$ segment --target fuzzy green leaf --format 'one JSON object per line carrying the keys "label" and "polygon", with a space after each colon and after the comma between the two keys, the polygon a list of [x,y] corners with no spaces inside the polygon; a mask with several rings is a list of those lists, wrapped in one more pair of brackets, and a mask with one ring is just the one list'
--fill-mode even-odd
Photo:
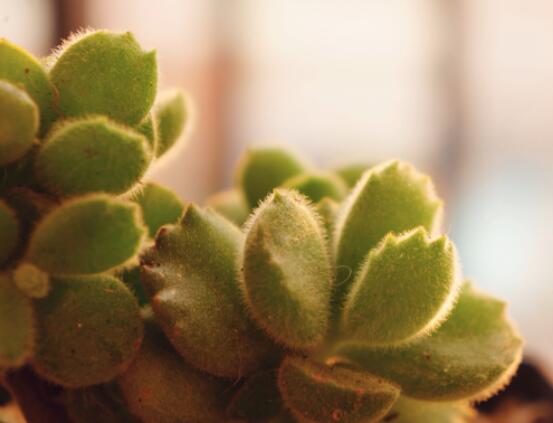
{"label": "fuzzy green leaf", "polygon": [[294,189],[307,196],[312,202],[317,202],[327,197],[336,201],[341,201],[345,196],[347,192],[347,187],[342,180],[333,174],[317,173],[305,173],[293,177],[285,181],[281,186],[288,189]]}
{"label": "fuzzy green leaf", "polygon": [[104,192],[118,194],[125,192],[135,185],[145,172],[150,161],[150,153],[146,138],[137,132],[122,126],[104,117],[98,117],[71,120],[61,124],[53,130],[35,158],[35,172],[39,181],[49,192],[62,196],[72,196],[95,192]]}
{"label": "fuzzy green leaf", "polygon": [[321,218],[325,230],[326,236],[331,245],[334,230],[335,222],[338,214],[339,208],[339,204],[327,197],[324,198],[315,205],[315,209],[318,214]]}
{"label": "fuzzy green leaf", "polygon": [[332,368],[312,362],[306,359],[294,357],[288,357],[282,364],[279,371],[279,387],[285,403],[297,419],[306,423],[334,423],[338,421],[342,423],[377,422],[386,414],[399,395],[399,389],[383,380],[365,373],[353,371],[349,369],[337,367]]}
{"label": "fuzzy green leaf", "polygon": [[0,266],[6,263],[11,257],[16,250],[18,246],[20,234],[20,225],[14,210],[0,198],[0,236],[2,240],[0,243]]}
{"label": "fuzzy green leaf", "polygon": [[155,107],[155,113],[158,123],[158,133],[159,139],[155,157],[161,157],[175,145],[185,130],[191,123],[191,106],[189,98],[183,93],[179,91],[176,91],[164,94]]}
{"label": "fuzzy green leaf", "polygon": [[26,259],[49,273],[57,275],[98,273],[122,266],[136,255],[146,231],[141,222],[138,206],[103,194],[97,194],[66,202],[49,213],[37,226],[31,238]]}
{"label": "fuzzy green leaf", "polygon": [[59,92],[59,108],[65,117],[78,117],[91,114],[102,114],[120,122],[134,126],[139,124],[149,112],[155,98],[157,87],[157,69],[155,52],[144,52],[131,33],[117,34],[102,30],[74,36],[62,46],[53,61],[50,71],[50,77]]}
{"label": "fuzzy green leaf", "polygon": [[62,401],[69,416],[73,422],[78,423],[140,423],[139,419],[131,414],[119,390],[118,385],[112,384],[107,384],[79,389],[70,389],[63,392]]}
{"label": "fuzzy green leaf", "polygon": [[5,81],[0,80],[0,165],[4,165],[16,161],[25,155],[31,148],[36,138],[39,127],[39,114],[37,106],[28,94],[23,90]]}
{"label": "fuzzy green leaf", "polygon": [[15,286],[9,276],[5,274],[0,274],[0,317],[0,357],[0,367],[7,368],[20,366],[29,358],[32,353],[34,344],[34,320],[32,307],[29,299],[24,296]]}
{"label": "fuzzy green leaf", "polygon": [[55,119],[57,113],[55,112],[57,95],[56,91],[49,79],[46,72],[36,58],[23,49],[0,37],[0,56],[2,59],[0,62],[0,78],[19,85],[24,88],[40,109],[41,129],[41,135],[45,133],[49,126]]}
{"label": "fuzzy green leaf", "polygon": [[173,349],[151,320],[147,320],[143,345],[137,357],[126,372],[118,378],[118,383],[131,411],[145,423],[175,423],[180,422],[219,423],[225,421],[223,415],[225,396],[225,390],[229,388],[219,379],[200,372],[188,366]]}
{"label": "fuzzy green leaf", "polygon": [[249,213],[249,208],[241,191],[234,189],[220,192],[210,197],[206,201],[206,205],[213,208],[216,211],[237,225],[242,226],[247,220]]}
{"label": "fuzzy green leaf", "polygon": [[363,175],[370,167],[366,164],[357,163],[343,166],[335,170],[336,174],[344,181],[349,188],[353,188]]}
{"label": "fuzzy green leaf", "polygon": [[421,401],[409,398],[401,395],[388,414],[383,420],[383,422],[403,423],[466,423],[474,414],[473,410],[467,404],[460,402],[437,402]]}
{"label": "fuzzy green leaf", "polygon": [[506,384],[518,366],[521,356],[522,342],[517,333],[505,315],[505,304],[491,297],[474,291],[470,284],[464,284],[459,299],[448,320],[441,325],[434,334],[404,347],[391,349],[370,349],[362,346],[348,345],[338,348],[338,355],[365,369],[397,383],[408,396],[429,401],[436,400],[483,399],[493,394]]}
{"label": "fuzzy green leaf", "polygon": [[167,227],[158,232],[155,246],[142,255],[142,277],[146,290],[150,294],[152,307],[157,321],[175,348],[191,365],[215,375],[235,378],[248,374],[273,360],[274,347],[250,321],[242,301],[240,288],[236,278],[235,264],[243,241],[243,236],[236,226],[213,211],[202,210],[191,203],[178,225]]}
{"label": "fuzzy green leaf", "polygon": [[299,159],[285,150],[273,148],[259,148],[248,150],[241,160],[237,173],[237,182],[244,194],[249,207],[253,209],[275,188],[279,186],[290,178],[305,172],[306,168],[305,164]]}
{"label": "fuzzy green leaf", "polygon": [[149,146],[149,151],[152,159],[154,158],[158,147],[158,137],[159,139],[158,130],[158,123],[156,118],[153,113],[149,113],[146,117],[135,129],[144,136],[145,136]]}
{"label": "fuzzy green leaf", "polygon": [[35,301],[35,310],[37,318],[37,343],[36,352],[32,364],[37,373],[46,379],[66,387],[83,387],[108,382],[127,368],[140,347],[143,334],[143,327],[137,302],[132,294],[121,281],[107,275],[97,275],[85,277],[75,277],[53,278],[51,292],[46,298]]}
{"label": "fuzzy green leaf", "polygon": [[304,197],[292,191],[279,189],[274,191],[256,211],[248,224],[247,236],[241,266],[241,274],[245,298],[251,312],[256,321],[270,336],[283,345],[298,349],[309,349],[320,343],[328,330],[329,309],[331,290],[331,268],[322,227]]}
{"label": "fuzzy green leaf", "polygon": [[232,398],[228,405],[226,413],[228,417],[249,422],[264,422],[265,420],[279,415],[284,406],[278,386],[277,379],[278,372],[275,370],[264,370],[246,379],[244,383]]}
{"label": "fuzzy green leaf", "polygon": [[141,206],[144,223],[148,226],[149,232],[149,236],[153,238],[159,229],[164,225],[176,223],[182,215],[184,208],[183,204],[176,194],[170,190],[155,183],[149,182],[142,187],[133,199],[133,200]]}
{"label": "fuzzy green leaf", "polygon": [[49,275],[30,263],[22,262],[15,270],[13,274],[13,279],[18,289],[30,298],[42,298],[46,296],[50,289],[50,284]]}
{"label": "fuzzy green leaf", "polygon": [[420,227],[398,236],[389,233],[376,249],[372,249],[357,275],[345,303],[341,325],[342,333],[353,341],[378,346],[396,344],[413,340],[427,334],[441,324],[451,309],[458,294],[461,280],[458,276],[456,254],[453,245],[445,236],[430,240],[424,228]]}
{"label": "fuzzy green leaf", "polygon": [[383,237],[391,231],[399,233],[422,225],[433,236],[439,227],[441,215],[442,203],[436,196],[433,186],[429,178],[419,173],[408,164],[391,160],[366,172],[358,183],[346,201],[337,220],[334,239],[334,248],[337,266],[337,289],[335,295],[335,303],[339,307],[350,288],[352,281],[367,253],[378,244]]}

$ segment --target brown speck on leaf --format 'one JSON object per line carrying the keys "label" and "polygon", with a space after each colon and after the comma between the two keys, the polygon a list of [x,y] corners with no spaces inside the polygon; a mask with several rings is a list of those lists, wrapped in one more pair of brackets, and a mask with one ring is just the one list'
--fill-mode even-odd
{"label": "brown speck on leaf", "polygon": [[332,419],[337,422],[341,420],[343,416],[343,411],[339,409],[334,409],[332,413]]}
{"label": "brown speck on leaf", "polygon": [[25,74],[27,74],[31,71],[30,70],[29,68],[25,68],[24,71]]}

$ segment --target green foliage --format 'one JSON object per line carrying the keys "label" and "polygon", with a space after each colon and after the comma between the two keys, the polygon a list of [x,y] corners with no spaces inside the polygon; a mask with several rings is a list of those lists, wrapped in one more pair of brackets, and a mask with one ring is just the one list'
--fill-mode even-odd
{"label": "green foliage", "polygon": [[47,297],[36,301],[35,306],[37,330],[36,351],[32,363],[35,370],[46,379],[64,386],[73,387],[88,386],[110,381],[127,368],[141,344],[143,330],[138,305],[134,297],[121,281],[107,275],[83,277],[61,277],[52,279],[52,291]]}
{"label": "green foliage", "polygon": [[149,166],[168,151],[192,122],[188,97],[175,91],[155,103],[157,71],[154,52],[145,53],[130,34],[93,31],[71,37],[48,61],[48,69],[22,49],[0,39],[0,294],[0,365],[3,383],[34,394],[31,399],[15,396],[31,423],[42,422],[51,409],[73,423],[177,423],[412,422],[461,423],[472,414],[468,402],[489,397],[507,383],[520,361],[522,341],[506,316],[504,304],[464,284],[454,246],[440,230],[442,204],[429,179],[404,162],[392,161],[369,168],[353,164],[328,173],[313,169],[291,153],[274,148],[250,149],[238,165],[235,186],[208,199],[206,208],[181,201],[174,193],[145,179]]}
{"label": "green foliage", "polygon": [[0,165],[5,165],[21,158],[30,150],[35,140],[39,125],[39,116],[37,106],[28,94],[23,90],[5,81],[0,80]]}
{"label": "green foliage", "polygon": [[35,157],[35,171],[37,179],[48,192],[61,196],[73,196],[96,192],[119,194],[127,191],[137,183],[146,170],[151,158],[149,146],[145,137],[134,130],[118,125],[103,116],[70,120],[59,124],[49,135]]}

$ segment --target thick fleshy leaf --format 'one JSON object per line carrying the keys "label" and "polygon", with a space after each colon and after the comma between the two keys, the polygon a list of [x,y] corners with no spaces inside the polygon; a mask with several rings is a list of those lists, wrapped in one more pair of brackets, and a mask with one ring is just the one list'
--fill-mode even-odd
{"label": "thick fleshy leaf", "polygon": [[184,205],[175,193],[168,189],[155,183],[149,182],[144,185],[133,198],[133,201],[139,204],[142,210],[143,219],[149,230],[149,236],[153,238],[160,227],[164,225],[176,223],[182,215],[184,209]]}
{"label": "thick fleshy leaf", "polygon": [[76,389],[69,389],[63,392],[61,401],[65,407],[67,413],[72,421],[78,423],[140,423],[139,419],[131,414],[123,397],[119,390],[118,384],[106,384],[86,388]]}
{"label": "thick fleshy leaf", "polygon": [[142,255],[142,280],[151,298],[151,303],[156,319],[171,342],[180,354],[195,367],[215,375],[236,378],[250,373],[272,362],[275,347],[249,320],[242,298],[236,275],[236,260],[243,242],[243,235],[236,226],[215,212],[201,209],[191,203],[178,225],[169,226],[159,231],[156,240],[156,245]]}
{"label": "thick fleshy leaf", "polygon": [[102,30],[83,34],[76,34],[65,43],[51,60],[50,78],[59,92],[59,108],[65,117],[76,117],[93,114],[105,115],[113,119],[133,126],[139,124],[149,112],[155,98],[157,87],[157,69],[155,52],[144,52],[136,41],[131,33],[117,34]]}
{"label": "thick fleshy leaf", "polygon": [[337,287],[335,295],[335,302],[337,306],[341,305],[362,262],[370,250],[376,246],[384,236],[390,232],[400,233],[421,225],[433,236],[439,227],[442,207],[442,202],[437,197],[430,179],[419,173],[408,164],[397,161],[391,161],[378,166],[366,172],[346,200],[337,220],[334,239],[334,248],[337,266]]}
{"label": "thick fleshy leaf", "polygon": [[521,357],[522,341],[514,328],[505,315],[505,303],[475,291],[468,282],[463,288],[458,301],[450,316],[437,330],[434,334],[404,347],[391,349],[371,349],[361,346],[351,345],[337,348],[337,355],[359,366],[368,371],[393,381],[402,387],[402,392],[411,397],[427,400],[483,399],[492,395],[507,383],[518,366]]}
{"label": "thick fleshy leaf", "polygon": [[20,292],[13,283],[10,277],[6,274],[0,274],[0,317],[0,357],[0,367],[7,368],[16,367],[22,365],[29,358],[33,351],[34,341],[34,320],[32,306],[29,299]]}
{"label": "thick fleshy leaf", "polygon": [[136,255],[146,231],[141,222],[138,206],[103,194],[97,194],[66,202],[49,213],[37,226],[32,235],[27,255],[28,260],[50,274],[58,275],[98,273],[122,266]]}
{"label": "thick fleshy leaf", "polygon": [[375,346],[389,345],[412,341],[431,332],[446,318],[456,300],[461,283],[454,245],[444,236],[431,241],[424,228],[420,227],[400,235],[389,234],[368,256],[357,275],[345,303],[341,325],[342,333],[345,338]]}
{"label": "thick fleshy leaf", "polygon": [[370,167],[369,165],[360,163],[351,164],[342,166],[335,170],[336,174],[342,178],[349,188],[353,188],[362,176]]}
{"label": "thick fleshy leaf", "polygon": [[460,402],[433,402],[416,400],[401,395],[388,414],[383,420],[383,422],[403,423],[467,423],[471,417],[473,417],[475,413],[468,404]]}
{"label": "thick fleshy leaf", "polygon": [[37,106],[30,96],[23,90],[9,83],[0,79],[0,166],[16,161],[25,155],[31,148],[36,139],[37,134],[39,127],[39,114]]}
{"label": "thick fleshy leaf", "polygon": [[130,410],[145,423],[172,423],[183,422],[216,423],[224,422],[224,404],[228,388],[221,380],[198,371],[189,366],[173,349],[153,322],[148,319],[143,345],[137,357],[126,372],[117,379]]}
{"label": "thick fleshy leaf", "polygon": [[328,329],[331,288],[331,268],[323,231],[319,221],[304,197],[292,191],[280,189],[274,191],[256,211],[247,225],[247,236],[241,263],[241,272],[244,294],[251,313],[260,327],[279,343],[295,349],[310,349],[321,342]]}
{"label": "thick fleshy leaf", "polygon": [[250,208],[254,208],[275,188],[279,186],[291,177],[298,175],[306,171],[306,165],[297,157],[284,150],[273,148],[258,148],[248,150],[243,157],[237,171],[237,183],[243,193]]}
{"label": "thick fleshy leaf", "polygon": [[17,267],[13,273],[13,279],[18,289],[30,298],[43,298],[50,292],[50,280],[49,275],[30,263],[23,262]]}
{"label": "thick fleshy leaf", "polygon": [[242,226],[246,221],[250,211],[242,192],[236,189],[229,190],[220,192],[210,197],[206,201],[206,205],[213,208],[216,211],[221,214],[234,223],[239,226]]}
{"label": "thick fleshy leaf", "polygon": [[170,150],[177,142],[181,136],[185,132],[185,128],[189,127],[191,123],[191,106],[189,98],[183,93],[179,91],[173,91],[175,92],[165,93],[155,106],[155,113],[158,123],[158,143],[156,153],[156,157],[160,157]]}
{"label": "thick fleshy leaf", "polygon": [[306,173],[292,177],[285,181],[282,185],[284,188],[297,190],[302,194],[306,196],[313,202],[317,202],[327,197],[336,201],[341,201],[345,196],[347,192],[347,187],[343,181],[333,174],[317,173]]}
{"label": "thick fleshy leaf", "polygon": [[152,159],[154,158],[157,150],[159,136],[158,131],[158,124],[157,119],[153,113],[149,113],[146,117],[135,129],[144,136],[148,142],[150,155]]}
{"label": "thick fleshy leaf", "polygon": [[0,236],[2,240],[0,243],[0,266],[6,263],[11,257],[18,247],[20,234],[20,225],[14,210],[0,198]]}
{"label": "thick fleshy leaf", "polygon": [[318,364],[302,358],[288,357],[282,364],[279,371],[279,387],[284,401],[293,414],[302,422],[309,423],[331,423],[340,422],[344,423],[377,422],[386,414],[399,395],[399,389],[384,380],[365,373],[338,367],[333,368]]}
{"label": "thick fleshy leaf", "polygon": [[226,413],[229,418],[251,422],[263,422],[267,419],[278,416],[281,412],[284,406],[278,386],[277,377],[278,373],[276,369],[262,371],[246,379],[243,384],[229,402]]}
{"label": "thick fleshy leaf", "polygon": [[35,311],[37,319],[37,340],[36,353],[33,359],[33,367],[43,378],[66,387],[83,387],[108,382],[127,368],[140,347],[143,334],[143,327],[137,302],[132,294],[121,281],[107,275],[97,275],[85,277],[75,277],[53,278],[51,292],[46,298],[35,301]]}
{"label": "thick fleshy leaf", "polygon": [[128,190],[137,183],[146,170],[150,161],[150,153],[146,138],[139,133],[114,122],[104,117],[96,117],[71,120],[57,126],[50,134],[36,156],[34,166],[38,182],[50,192],[62,196],[71,196],[97,192],[120,194]]}
{"label": "thick fleshy leaf", "polygon": [[39,61],[28,52],[4,39],[0,37],[0,56],[2,59],[0,62],[0,78],[22,86],[38,106],[40,110],[41,128],[41,134],[45,133],[49,126],[54,121],[56,114],[56,91]]}
{"label": "thick fleshy leaf", "polygon": [[328,197],[324,198],[315,205],[315,209],[321,218],[324,228],[325,228],[326,236],[331,245],[336,218],[339,210],[339,204]]}

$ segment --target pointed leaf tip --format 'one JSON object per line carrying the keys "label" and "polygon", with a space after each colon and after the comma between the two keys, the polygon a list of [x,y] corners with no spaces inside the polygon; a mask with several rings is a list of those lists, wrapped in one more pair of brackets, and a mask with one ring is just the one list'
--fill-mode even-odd
{"label": "pointed leaf tip", "polygon": [[181,91],[173,91],[164,94],[155,106],[155,115],[158,122],[158,143],[156,151],[156,157],[160,157],[164,155],[176,144],[186,131],[192,125],[192,106],[190,98]]}

